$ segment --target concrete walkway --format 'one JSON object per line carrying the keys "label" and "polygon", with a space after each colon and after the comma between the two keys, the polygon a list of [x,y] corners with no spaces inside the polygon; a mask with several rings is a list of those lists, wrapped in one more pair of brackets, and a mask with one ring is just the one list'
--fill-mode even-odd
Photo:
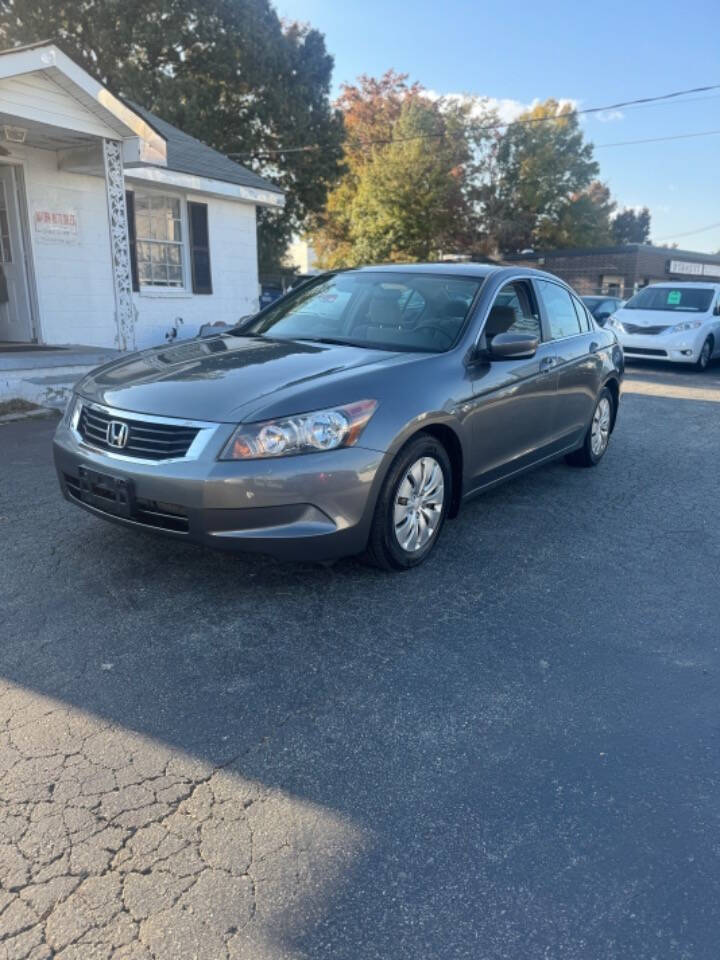
{"label": "concrete walkway", "polygon": [[0,401],[20,398],[44,406],[62,408],[66,403],[73,385],[90,370],[120,355],[120,351],[80,345],[71,345],[66,348],[46,351],[37,349],[0,351]]}

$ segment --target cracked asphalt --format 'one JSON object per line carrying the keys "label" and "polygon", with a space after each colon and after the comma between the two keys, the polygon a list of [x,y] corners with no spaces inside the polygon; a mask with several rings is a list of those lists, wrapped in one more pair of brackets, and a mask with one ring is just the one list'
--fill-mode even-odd
{"label": "cracked asphalt", "polygon": [[720,510],[720,369],[704,375],[640,366],[632,368],[610,451],[598,469],[586,472],[555,463],[485,495],[448,525],[430,563],[405,575],[385,575],[349,560],[328,569],[218,554],[105,524],[61,500],[51,464],[52,420],[0,424],[0,960],[460,960],[716,960],[720,938]]}

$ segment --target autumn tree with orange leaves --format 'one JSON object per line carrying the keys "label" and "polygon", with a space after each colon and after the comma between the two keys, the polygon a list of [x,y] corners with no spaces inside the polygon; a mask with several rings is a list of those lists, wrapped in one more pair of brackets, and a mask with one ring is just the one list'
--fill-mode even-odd
{"label": "autumn tree with orange leaves", "polygon": [[433,97],[418,84],[409,84],[407,76],[390,70],[378,80],[362,75],[356,85],[345,85],[337,105],[343,114],[346,133],[344,151],[345,174],[329,195],[325,211],[314,223],[310,235],[320,263],[329,268],[367,263],[424,261],[471,248],[478,235],[478,201],[483,169],[483,148],[489,138],[485,129],[494,119],[491,113],[473,104]]}

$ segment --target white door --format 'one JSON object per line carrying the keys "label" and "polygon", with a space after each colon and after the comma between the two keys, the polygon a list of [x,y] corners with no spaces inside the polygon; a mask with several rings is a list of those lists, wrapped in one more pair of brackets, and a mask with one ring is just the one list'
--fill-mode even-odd
{"label": "white door", "polygon": [[29,341],[33,339],[32,324],[17,194],[15,173],[12,165],[0,165],[0,265],[4,278],[0,275],[0,341]]}

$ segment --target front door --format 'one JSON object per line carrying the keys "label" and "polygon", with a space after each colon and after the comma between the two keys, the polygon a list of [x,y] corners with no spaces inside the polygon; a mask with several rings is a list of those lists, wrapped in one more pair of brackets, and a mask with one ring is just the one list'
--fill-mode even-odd
{"label": "front door", "polygon": [[[473,398],[467,405],[473,436],[472,460],[468,465],[472,478],[472,487],[478,489],[547,456],[552,448],[557,386],[555,347],[553,343],[541,342],[535,355],[526,359],[499,359],[479,358],[473,369]],[[539,311],[531,285],[527,280],[518,280],[506,284],[499,292],[489,312],[482,336],[486,346],[497,333],[514,332],[530,334],[542,341],[542,329]]]}
{"label": "front door", "polygon": [[0,341],[31,341],[33,337],[32,323],[21,224],[19,213],[15,171],[12,165],[0,165]]}

